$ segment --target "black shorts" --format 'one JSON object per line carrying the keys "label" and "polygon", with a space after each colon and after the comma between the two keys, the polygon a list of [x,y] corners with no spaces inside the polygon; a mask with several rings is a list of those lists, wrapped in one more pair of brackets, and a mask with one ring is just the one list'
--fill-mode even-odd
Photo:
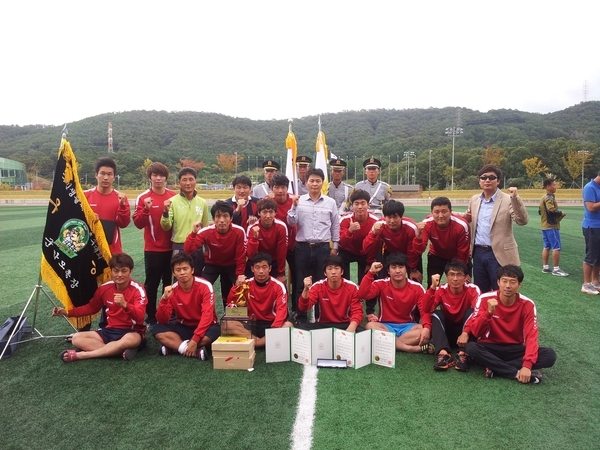
{"label": "black shorts", "polygon": [[[171,322],[166,324],[157,324],[152,327],[152,332],[155,337],[157,334],[165,332],[176,332],[183,341],[187,340],[191,340],[197,327],[198,326],[187,326],[177,322]],[[220,335],[220,326],[217,324],[211,324],[204,336],[208,337],[212,341],[216,340]]]}
{"label": "black shorts", "polygon": [[137,330],[129,329],[105,328],[101,328],[96,331],[100,336],[105,344],[116,341],[120,340],[124,336],[129,333],[137,333],[141,337],[142,341],[139,347],[141,348],[145,347],[146,343],[146,339],[144,335],[141,331]]}

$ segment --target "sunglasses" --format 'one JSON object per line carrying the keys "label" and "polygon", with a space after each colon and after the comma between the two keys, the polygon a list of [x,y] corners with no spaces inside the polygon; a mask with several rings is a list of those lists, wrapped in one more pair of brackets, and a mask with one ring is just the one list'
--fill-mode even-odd
{"label": "sunglasses", "polygon": [[494,175],[481,175],[479,178],[479,179],[484,181],[487,180],[493,181],[498,179],[498,177]]}

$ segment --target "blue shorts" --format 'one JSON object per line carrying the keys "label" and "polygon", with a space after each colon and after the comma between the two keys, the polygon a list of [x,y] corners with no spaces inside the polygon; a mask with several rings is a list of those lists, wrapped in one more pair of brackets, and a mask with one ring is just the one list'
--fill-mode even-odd
{"label": "blue shorts", "polygon": [[141,331],[130,329],[104,328],[101,328],[96,331],[100,336],[105,344],[116,341],[120,340],[124,336],[129,333],[137,333],[142,338],[142,342],[139,347],[145,346],[146,342],[145,336],[143,335]]}
{"label": "blue shorts", "polygon": [[586,252],[584,262],[589,265],[600,265],[600,228],[583,228],[583,233],[585,241],[585,248]]}
{"label": "blue shorts", "polygon": [[542,229],[543,245],[543,249],[561,250],[561,244],[560,231],[556,229]]}
{"label": "blue shorts", "polygon": [[400,337],[401,336],[405,333],[409,331],[413,328],[419,324],[415,323],[404,323],[400,324],[396,323],[388,323],[382,322],[382,326],[383,325],[391,331],[395,333],[396,337]]}

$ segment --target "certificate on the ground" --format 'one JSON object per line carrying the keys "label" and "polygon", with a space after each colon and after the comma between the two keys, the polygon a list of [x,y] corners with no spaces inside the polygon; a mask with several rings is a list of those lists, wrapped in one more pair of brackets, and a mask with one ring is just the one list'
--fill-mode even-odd
{"label": "certificate on the ground", "polygon": [[266,361],[267,363],[276,362],[290,361],[290,328],[285,327],[283,328],[271,328],[265,330],[265,341]]}
{"label": "certificate on the ground", "polygon": [[378,330],[372,330],[372,363],[378,365],[391,368],[395,368],[396,342],[396,338],[395,334],[396,333]]}
{"label": "certificate on the ground", "polygon": [[348,367],[352,367],[356,369],[363,367],[371,363],[371,330],[355,333],[339,329],[334,329],[334,359],[346,359]]}
{"label": "certificate on the ground", "polygon": [[310,331],[303,330],[296,328],[291,328],[291,360],[304,365],[311,365],[312,357],[311,359],[312,349],[312,339]]}

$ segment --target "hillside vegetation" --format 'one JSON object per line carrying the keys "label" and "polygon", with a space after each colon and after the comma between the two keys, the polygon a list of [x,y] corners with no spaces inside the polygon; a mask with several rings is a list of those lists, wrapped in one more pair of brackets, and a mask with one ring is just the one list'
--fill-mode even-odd
{"label": "hillside vegetation", "polygon": [[[465,132],[455,139],[455,188],[477,188],[476,172],[485,161],[498,163],[506,174],[506,182],[520,187],[539,186],[542,176],[550,172],[560,178],[566,187],[581,185],[581,165],[586,179],[594,175],[600,166],[600,101],[582,103],[555,113],[539,114],[508,110],[495,110],[484,113],[463,108],[352,111],[322,115],[321,119],[330,152],[348,161],[348,179],[362,179],[362,160],[375,155],[383,162],[382,180],[406,185],[409,170],[409,182],[428,187],[431,160],[431,189],[445,189],[451,181],[452,138],[443,133],[446,128],[460,125]],[[131,111],[104,114],[68,124],[68,138],[78,159],[82,181],[93,185],[93,163],[98,157],[107,155],[107,123],[112,122],[114,155],[119,168],[121,186],[139,188],[145,185],[143,166],[148,160],[165,162],[174,173],[182,158],[200,163],[199,183],[228,183],[234,174],[235,166],[224,162],[233,160],[237,151],[238,172],[248,173],[255,181],[261,178],[260,162],[268,158],[285,163],[288,122],[283,120],[259,121],[197,112]],[[0,156],[23,162],[31,174],[51,179],[60,142],[62,126],[31,125],[27,126],[0,126]],[[312,116],[293,120],[293,128],[298,144],[299,154],[314,156],[318,117]],[[407,162],[405,154],[409,152],[415,153]]]}

